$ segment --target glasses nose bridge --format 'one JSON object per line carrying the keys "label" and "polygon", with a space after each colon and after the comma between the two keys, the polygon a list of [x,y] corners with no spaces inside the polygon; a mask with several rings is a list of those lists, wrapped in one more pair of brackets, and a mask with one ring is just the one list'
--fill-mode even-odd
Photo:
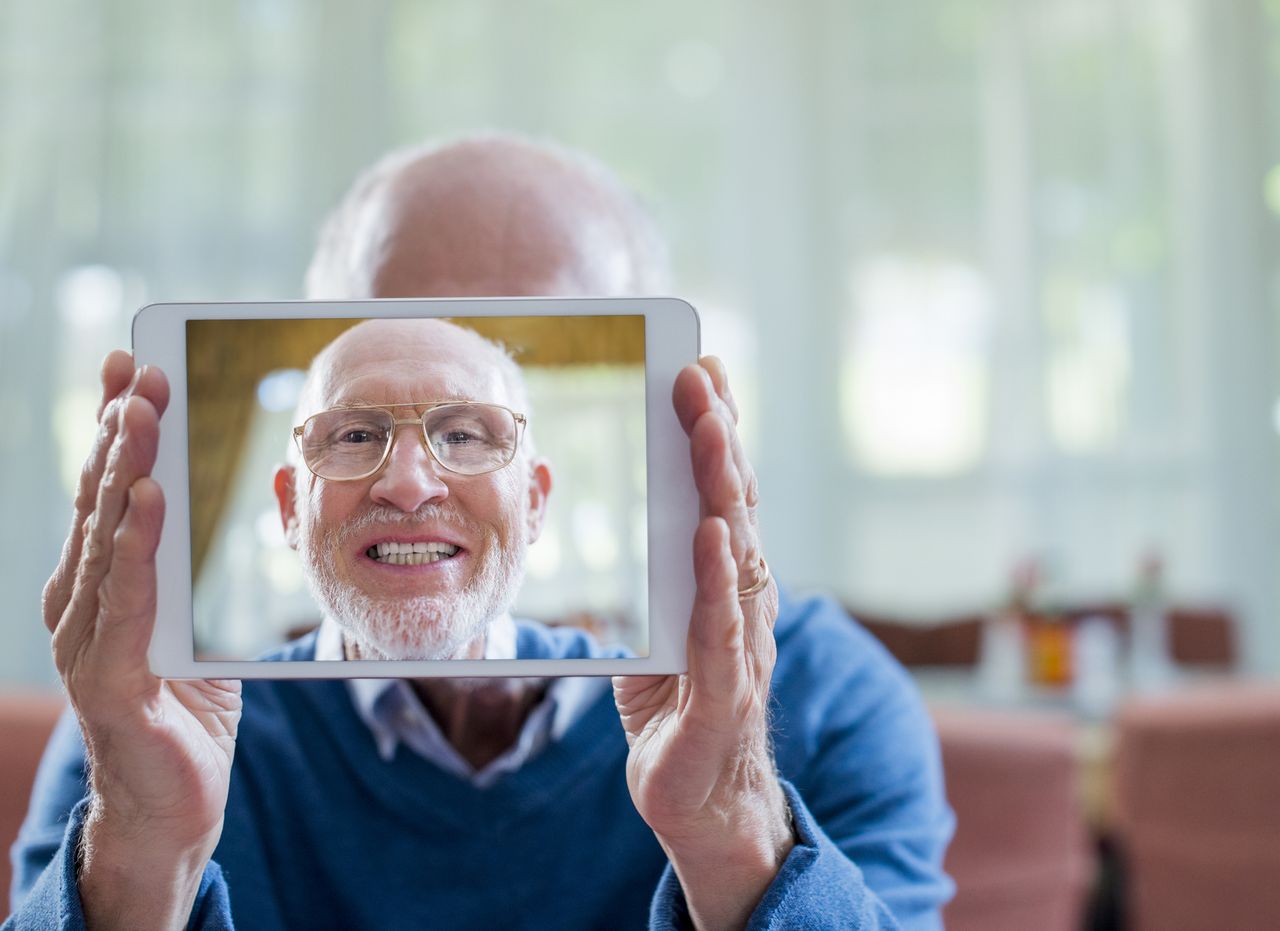
{"label": "glasses nose bridge", "polygon": [[389,462],[393,453],[401,426],[416,427],[418,441],[435,465],[440,465],[435,453],[432,449],[426,432],[425,415],[411,418],[397,418],[393,416],[390,428],[384,465]]}

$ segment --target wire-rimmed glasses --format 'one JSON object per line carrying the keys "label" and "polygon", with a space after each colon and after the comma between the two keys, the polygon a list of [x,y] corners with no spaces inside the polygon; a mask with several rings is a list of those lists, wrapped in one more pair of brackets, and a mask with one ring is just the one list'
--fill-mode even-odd
{"label": "wire-rimmed glasses", "polygon": [[[526,422],[525,416],[501,405],[472,401],[429,401],[365,407],[342,407],[318,412],[292,431],[304,464],[318,477],[332,481],[346,481],[367,478],[380,470],[389,457],[397,427],[408,424],[420,425],[425,446],[440,467],[460,475],[480,475],[501,469],[513,462]],[[424,408],[420,417],[397,418],[394,411],[403,408]]]}

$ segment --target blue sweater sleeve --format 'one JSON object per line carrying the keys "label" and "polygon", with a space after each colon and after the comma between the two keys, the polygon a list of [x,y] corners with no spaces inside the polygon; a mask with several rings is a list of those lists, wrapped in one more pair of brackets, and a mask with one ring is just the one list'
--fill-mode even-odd
{"label": "blue sweater sleeve", "polygon": [[[62,843],[25,898],[19,909],[6,920],[2,931],[84,931],[86,925],[79,895],[76,873],[76,852],[88,804],[88,798],[81,800],[71,811]],[[233,928],[225,883],[217,863],[209,863],[203,875],[188,928],[203,931],[229,931]]]}
{"label": "blue sweater sleeve", "polygon": [[[775,756],[795,825],[797,843],[750,919],[750,930],[798,927],[937,931],[942,928],[940,909],[954,888],[940,866],[955,821],[946,803],[936,737],[924,706],[904,670],[836,604],[827,599],[794,601],[784,595],[776,631],[779,649],[771,694]],[[671,867],[667,867],[652,903],[650,926],[655,929],[691,928],[683,893]]]}
{"label": "blue sweater sleeve", "polygon": [[[793,786],[783,780],[782,785],[792,812],[797,842],[748,922],[747,931],[770,931],[787,928],[855,929],[862,931],[886,931],[900,927],[882,901],[868,888],[858,867],[849,861],[817,825]],[[675,931],[692,927],[683,892],[672,868],[668,865],[661,879],[653,901],[650,926],[653,931]]]}
{"label": "blue sweater sleeve", "polygon": [[[11,901],[13,911],[0,931],[82,931],[85,927],[76,874],[76,854],[88,805],[83,744],[75,717],[68,709],[58,723],[38,769],[29,810],[12,853],[15,870]],[[202,931],[229,931],[233,928],[226,885],[218,865],[211,862],[204,871],[188,927]]]}

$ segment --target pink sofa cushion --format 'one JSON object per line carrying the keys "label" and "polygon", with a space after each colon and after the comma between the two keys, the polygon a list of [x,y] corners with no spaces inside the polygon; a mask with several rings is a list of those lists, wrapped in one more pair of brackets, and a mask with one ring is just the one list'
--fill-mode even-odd
{"label": "pink sofa cushion", "polygon": [[11,867],[9,852],[25,815],[36,768],[55,723],[65,704],[63,696],[56,692],[0,692],[0,843],[3,854],[0,865],[0,920],[8,914]]}
{"label": "pink sofa cushion", "polygon": [[942,750],[948,797],[957,817],[957,828],[944,865],[957,884],[957,895],[944,911],[948,931],[1026,931],[1078,931],[1094,866],[1079,794],[1077,734],[1070,720],[1052,714],[934,709]]}
{"label": "pink sofa cushion", "polygon": [[1280,928],[1280,747],[1280,686],[1229,684],[1128,703],[1117,716],[1117,742],[1114,775],[1114,806],[1125,866],[1129,917],[1134,929]]}

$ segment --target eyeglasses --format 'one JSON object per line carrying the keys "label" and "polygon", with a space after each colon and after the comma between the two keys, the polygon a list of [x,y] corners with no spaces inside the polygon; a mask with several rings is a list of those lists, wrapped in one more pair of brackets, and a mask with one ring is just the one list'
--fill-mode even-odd
{"label": "eyeglasses", "polygon": [[[337,408],[316,413],[292,431],[304,464],[318,477],[332,481],[358,480],[372,475],[381,469],[389,457],[397,426],[417,423],[422,429],[425,446],[438,464],[446,470],[463,475],[480,475],[501,469],[513,462],[527,418],[500,405],[471,401],[429,401],[373,407]],[[400,419],[394,415],[397,408],[426,408],[420,418]]]}

